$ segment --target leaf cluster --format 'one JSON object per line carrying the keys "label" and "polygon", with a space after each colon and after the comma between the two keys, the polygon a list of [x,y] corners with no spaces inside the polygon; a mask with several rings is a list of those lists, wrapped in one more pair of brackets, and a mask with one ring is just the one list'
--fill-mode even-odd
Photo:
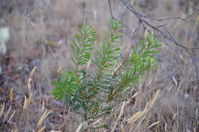
{"label": "leaf cluster", "polygon": [[[131,54],[124,60],[122,60],[121,56],[122,48],[121,49],[122,43],[121,23],[115,20],[110,19],[109,31],[105,39],[99,42],[96,39],[96,33],[95,29],[91,26],[83,25],[79,33],[75,35],[75,39],[71,43],[71,47],[73,55],[72,60],[74,65],[73,69],[66,72],[58,79],[51,83],[56,87],[52,92],[52,94],[56,99],[65,101],[67,105],[73,109],[73,111],[81,115],[82,115],[83,120],[91,122],[97,119],[110,114],[113,112],[115,106],[128,97],[133,86],[147,71],[152,69],[158,62],[156,56],[157,52],[157,48],[161,46],[158,40],[154,35],[155,34],[150,34],[139,43],[135,48],[131,50]],[[94,69],[94,71],[90,72],[88,65]],[[120,63],[121,59],[124,63]]]}

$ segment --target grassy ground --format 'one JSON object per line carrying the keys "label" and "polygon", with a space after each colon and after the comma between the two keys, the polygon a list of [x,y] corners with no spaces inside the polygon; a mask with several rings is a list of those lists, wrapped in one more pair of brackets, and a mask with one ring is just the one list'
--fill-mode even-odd
{"label": "grassy ground", "polygon": [[[42,0],[27,0],[15,1],[0,0],[0,27],[9,27],[11,35],[10,39],[6,44],[8,50],[6,54],[0,56],[0,62],[3,71],[0,75],[0,131],[4,132],[25,132],[34,131],[38,132],[45,131],[61,131],[72,132],[78,130],[82,123],[78,116],[74,115],[69,109],[64,107],[64,103],[55,100],[49,93],[53,88],[50,82],[57,77],[60,72],[67,68],[71,67],[69,44],[73,35],[83,23],[94,26],[99,33],[99,38],[103,37],[110,14],[107,0]],[[138,91],[128,102],[121,104],[118,108],[118,113],[113,113],[115,120],[109,122],[110,129],[100,129],[96,131],[111,131],[114,127],[116,132],[122,131],[125,132],[131,131],[140,132],[195,132],[199,131],[199,94],[198,90],[199,86],[199,82],[195,77],[196,73],[191,60],[187,53],[182,49],[171,44],[174,50],[164,44],[160,52],[160,64],[159,69],[148,73],[142,81],[143,83],[139,84],[134,87]],[[133,0],[129,0],[142,14],[158,17],[166,17],[177,16],[184,17],[190,14],[199,7],[197,0]],[[163,22],[174,36],[186,46],[191,47],[198,47],[198,41],[199,15],[195,14],[186,22],[175,20]],[[113,0],[113,13],[118,19],[122,20],[132,28],[137,26],[138,21],[120,4]],[[129,34],[125,37],[127,40],[125,45],[135,44],[143,35],[145,30],[141,29],[138,38],[132,41]],[[199,54],[198,50],[191,50],[194,56],[198,68],[198,61]],[[150,101],[152,105],[147,111],[143,110]],[[102,119],[96,123],[103,123]],[[157,22],[152,24],[157,25],[161,23]],[[155,93],[159,89],[159,93]]]}

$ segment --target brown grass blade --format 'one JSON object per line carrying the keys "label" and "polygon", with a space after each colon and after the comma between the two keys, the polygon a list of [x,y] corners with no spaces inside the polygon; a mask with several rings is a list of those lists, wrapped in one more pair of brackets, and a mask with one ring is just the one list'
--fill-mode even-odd
{"label": "brown grass blade", "polygon": [[158,98],[160,90],[158,90],[155,94],[151,101],[148,103],[143,111],[139,111],[132,116],[132,117],[128,119],[128,123],[130,123],[128,124],[136,122],[138,120],[143,117],[143,116],[153,105]]}
{"label": "brown grass blade", "polygon": [[31,90],[31,85],[32,77],[37,68],[38,67],[34,67],[31,72],[28,80],[28,84],[29,94]]}
{"label": "brown grass blade", "polygon": [[45,130],[46,126],[45,125],[36,132],[43,132]]}
{"label": "brown grass blade", "polygon": [[5,103],[4,103],[2,104],[1,104],[0,117],[2,116],[4,111],[5,105]]}
{"label": "brown grass blade", "polygon": [[13,97],[13,88],[11,88],[9,94],[9,98],[12,103]]}
{"label": "brown grass blade", "polygon": [[4,117],[3,122],[5,122],[8,117],[8,115],[9,115],[11,110],[11,106],[10,106],[7,112]]}
{"label": "brown grass blade", "polygon": [[115,122],[114,126],[111,131],[112,132],[114,132],[115,129],[119,120],[120,120],[124,112],[125,105],[129,102],[124,101],[121,107],[121,109],[116,122]]}
{"label": "brown grass blade", "polygon": [[8,121],[8,122],[12,122],[11,121],[15,114],[15,110],[10,117]]}
{"label": "brown grass blade", "polygon": [[38,121],[37,126],[37,127],[41,125],[42,123],[51,112],[48,112],[46,109]]}
{"label": "brown grass blade", "polygon": [[78,127],[76,131],[76,132],[80,132],[83,125],[83,123],[81,123]]}

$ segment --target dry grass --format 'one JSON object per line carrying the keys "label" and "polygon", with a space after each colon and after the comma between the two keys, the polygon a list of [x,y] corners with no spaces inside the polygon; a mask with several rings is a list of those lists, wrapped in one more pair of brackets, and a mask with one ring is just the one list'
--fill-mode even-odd
{"label": "dry grass", "polygon": [[[102,32],[106,29],[106,24],[107,20],[110,16],[107,1],[103,0],[99,1],[95,0],[44,0],[45,3],[35,0],[33,5],[24,1],[17,4],[10,14],[8,8],[3,9],[0,2],[0,12],[3,10],[0,27],[7,26],[11,29],[11,38],[7,44],[8,49],[8,53],[0,59],[4,71],[0,78],[0,104],[0,131],[4,132],[74,132],[72,131],[80,132],[84,126],[83,122],[67,108],[64,107],[64,103],[55,100],[49,93],[53,88],[50,82],[57,77],[59,73],[65,69],[71,67],[70,54],[68,47],[73,35],[82,23],[94,25],[100,33],[99,38],[103,36]],[[199,132],[199,82],[195,78],[195,72],[190,59],[186,53],[180,49],[174,51],[170,48],[164,45],[160,52],[160,64],[159,69],[149,73],[141,82],[134,87],[137,92],[132,98],[120,105],[112,115],[116,118],[114,119],[101,119],[95,122],[94,125],[109,122],[110,129],[103,129],[95,130],[101,132],[105,131],[120,132],[127,132],[131,131],[136,132]],[[154,0],[150,0],[154,4],[143,5],[144,0],[129,0],[133,4],[142,12],[148,15],[163,16],[185,16],[192,13],[194,9],[198,8],[198,4],[193,4],[193,0],[189,0],[188,4],[180,5],[179,1],[185,2],[182,0],[164,0],[160,1]],[[180,21],[172,21],[168,22],[168,28],[179,40],[184,42],[188,47],[198,47],[198,40],[199,16],[195,15],[187,24]],[[116,3],[113,6],[114,14],[119,18],[123,18],[128,25],[136,26],[137,22],[134,16],[125,11],[126,10]],[[195,55],[198,67],[198,50],[192,50],[193,54]],[[35,7],[32,11],[25,15],[27,11],[24,7],[30,8]],[[126,48],[130,44],[135,43],[128,38]],[[140,37],[144,37],[144,31],[139,32]],[[94,130],[87,130],[92,132]]]}

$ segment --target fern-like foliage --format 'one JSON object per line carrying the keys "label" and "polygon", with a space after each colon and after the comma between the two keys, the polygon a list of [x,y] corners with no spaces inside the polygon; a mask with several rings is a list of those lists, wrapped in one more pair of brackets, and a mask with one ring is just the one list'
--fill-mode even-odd
{"label": "fern-like foliage", "polygon": [[66,104],[70,106],[74,109],[74,111],[78,113],[79,108],[81,107],[85,111],[88,109],[84,103],[85,95],[83,98],[84,92],[84,88],[80,86],[82,82],[82,80],[85,74],[84,70],[79,67],[85,64],[90,60],[92,51],[93,50],[93,46],[96,42],[96,32],[92,26],[89,26],[83,25],[82,28],[79,33],[75,35],[75,39],[72,41],[70,45],[72,50],[73,55],[72,59],[74,66],[74,70],[70,71],[65,72],[67,73],[62,74],[58,80],[52,81],[52,84],[57,88],[52,91],[52,95],[56,97],[57,100],[65,100]]}
{"label": "fern-like foliage", "polygon": [[109,29],[110,31],[108,37],[103,41],[103,45],[100,47],[99,45],[99,50],[97,50],[97,54],[93,61],[96,66],[97,66],[98,74],[98,78],[100,78],[103,72],[104,73],[110,73],[113,69],[114,67],[117,63],[117,61],[120,55],[121,49],[121,44],[119,44],[121,41],[122,34],[119,32],[121,23],[117,21],[111,19],[110,21],[110,25]]}
{"label": "fern-like foliage", "polygon": [[52,81],[52,83],[56,88],[56,89],[52,91],[52,95],[56,97],[57,100],[62,100],[67,98],[65,97],[69,97],[70,98],[75,94],[76,90],[77,88],[78,90],[79,84],[76,82],[78,82],[78,78],[76,77],[76,73],[74,72],[66,72],[65,74],[61,75],[60,79],[57,81]]}
{"label": "fern-like foliage", "polygon": [[[122,33],[121,35],[121,23],[117,21],[110,19],[109,33],[102,42],[96,43],[96,33],[93,27],[89,26],[83,25],[81,30],[80,30],[79,34],[75,35],[75,39],[72,41],[71,46],[73,54],[72,60],[74,65],[74,69],[68,71],[64,74],[57,80],[51,83],[56,87],[51,93],[59,100],[65,100],[66,104],[73,109],[73,111],[81,115],[82,115],[82,119],[91,123],[97,119],[110,114],[113,113],[114,107],[122,101],[127,98],[134,84],[143,76],[145,72],[153,68],[158,62],[156,55],[158,53],[156,49],[161,46],[158,40],[154,35],[155,34],[150,34],[145,38],[132,50],[130,55],[124,61],[124,63],[120,64],[119,61],[123,59],[120,56],[122,51],[121,44]],[[85,68],[84,65],[88,63],[89,59],[93,63],[92,67],[95,71],[90,72],[89,68]],[[94,45],[99,48],[94,51]],[[93,51],[94,53],[92,57]]]}
{"label": "fern-like foliage", "polygon": [[124,65],[121,69],[119,75],[118,73],[119,78],[119,82],[117,86],[109,97],[109,101],[114,99],[120,95],[124,95],[121,93],[129,90],[128,89],[132,87],[134,83],[135,83],[142,77],[145,72],[153,68],[158,62],[157,58],[156,58],[155,54],[159,53],[158,52],[156,49],[160,47],[161,45],[157,38],[155,38],[154,34],[148,34],[147,38],[142,39],[140,45],[137,45],[136,48],[132,49],[131,55],[129,57],[126,61]]}
{"label": "fern-like foliage", "polygon": [[[82,30],[80,30],[79,34],[76,34],[75,36],[75,40],[72,41],[71,46],[73,53],[72,51],[73,55],[73,59],[72,59],[74,64],[76,67],[77,68],[77,66],[85,64],[88,62],[91,56],[91,52],[89,51],[93,50],[93,45],[95,44],[96,38],[96,32],[93,27],[84,25],[82,26]],[[79,69],[75,69],[77,70]]]}

